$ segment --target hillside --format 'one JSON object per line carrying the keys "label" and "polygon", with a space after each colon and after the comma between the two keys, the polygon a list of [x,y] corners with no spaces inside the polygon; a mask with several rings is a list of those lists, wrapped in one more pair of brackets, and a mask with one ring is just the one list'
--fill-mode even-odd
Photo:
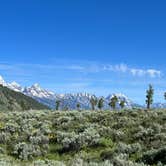
{"label": "hillside", "polygon": [[164,166],[166,163],[166,110],[146,111],[123,111],[119,112],[115,111],[51,111],[47,110],[41,111],[33,111],[14,112],[16,111],[8,112],[4,112],[0,113],[0,165],[31,166],[110,166]]}
{"label": "hillside", "polygon": [[36,109],[48,109],[48,107],[38,102],[30,97],[26,96],[23,94],[19,92],[14,91],[8,88],[1,85],[0,86],[0,110],[6,111],[7,110],[11,110],[9,111],[15,110],[19,110],[19,111],[23,110]]}

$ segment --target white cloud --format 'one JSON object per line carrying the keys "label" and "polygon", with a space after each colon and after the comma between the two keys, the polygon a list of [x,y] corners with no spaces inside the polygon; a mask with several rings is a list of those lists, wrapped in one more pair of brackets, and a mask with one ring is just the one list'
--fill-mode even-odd
{"label": "white cloud", "polygon": [[148,69],[147,72],[151,77],[161,76],[161,71],[153,69]]}
{"label": "white cloud", "polygon": [[117,72],[115,71],[122,72],[126,72],[128,69],[127,65],[123,64],[119,64],[115,65],[104,65],[101,69],[105,71],[114,71]]}
{"label": "white cloud", "polygon": [[130,73],[131,71],[132,75],[137,76],[149,76],[153,78],[158,77],[162,76],[161,75],[161,71],[154,69],[149,69],[145,70],[141,69],[130,69]]}
{"label": "white cloud", "polygon": [[146,70],[138,69],[129,69],[129,70],[133,76],[144,76],[146,74]]}
{"label": "white cloud", "polygon": [[149,69],[133,68],[129,67],[125,64],[118,64],[116,65],[106,65],[102,68],[101,69],[101,70],[108,71],[120,72],[125,73],[129,73],[134,76],[140,76],[138,77],[144,76],[155,77],[160,77],[161,75],[161,71],[159,70],[153,69]]}
{"label": "white cloud", "polygon": [[116,71],[125,72],[129,69],[128,68],[127,65],[123,64],[119,64],[121,65],[115,65],[115,67],[114,67]]}

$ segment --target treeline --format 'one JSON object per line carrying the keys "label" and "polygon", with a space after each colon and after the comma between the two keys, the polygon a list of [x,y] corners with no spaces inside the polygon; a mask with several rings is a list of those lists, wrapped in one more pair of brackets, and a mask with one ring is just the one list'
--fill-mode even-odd
{"label": "treeline", "polygon": [[[91,110],[103,110],[104,106],[105,99],[104,98],[104,97],[99,98],[99,100],[96,96],[92,96],[90,99]],[[125,106],[125,100],[119,100],[117,96],[115,95],[114,94],[112,98],[111,98],[109,103],[107,104],[111,107],[110,108],[115,110],[117,105],[118,102],[120,107],[122,110]],[[61,100],[56,100],[55,103],[55,109],[58,110],[60,109],[61,104]],[[79,110],[81,109],[81,105],[80,103],[76,103],[76,107],[78,111]],[[66,106],[62,109],[64,110],[68,110],[68,107]]]}
{"label": "treeline", "polygon": [[[116,110],[117,108],[117,105],[119,105],[119,107],[118,109],[124,109],[126,104],[126,103],[125,99],[120,99],[114,94],[110,99],[109,103],[108,101],[108,106],[111,108],[109,109]],[[104,97],[98,98],[96,96],[92,96],[90,99],[91,110],[102,110],[104,109],[104,105],[105,101]],[[147,110],[150,110],[151,108],[152,103],[153,105],[154,90],[152,85],[150,84],[147,90],[146,91],[146,99],[145,101]],[[58,110],[60,109],[61,104],[61,100],[56,100],[55,105],[55,109]],[[81,109],[81,105],[80,103],[76,103],[76,107],[78,111],[79,110]],[[68,107],[67,106],[62,109],[64,110],[68,110]],[[166,101],[166,91],[164,94],[164,98]]]}

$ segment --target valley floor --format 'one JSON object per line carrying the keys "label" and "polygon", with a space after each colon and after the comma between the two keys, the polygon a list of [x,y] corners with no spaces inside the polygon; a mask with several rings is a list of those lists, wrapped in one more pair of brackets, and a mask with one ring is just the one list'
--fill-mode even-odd
{"label": "valley floor", "polygon": [[166,165],[166,110],[144,111],[139,110],[137,111],[80,111],[66,111],[62,112],[58,111],[46,111],[7,112],[0,112],[0,166],[48,166],[115,166],[143,166],[148,165],[159,166]]}

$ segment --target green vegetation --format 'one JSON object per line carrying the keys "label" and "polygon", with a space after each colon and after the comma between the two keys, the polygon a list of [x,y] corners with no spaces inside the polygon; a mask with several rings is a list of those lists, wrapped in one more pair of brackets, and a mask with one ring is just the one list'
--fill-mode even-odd
{"label": "green vegetation", "polygon": [[90,100],[90,102],[92,110],[95,110],[96,106],[98,102],[98,100],[96,96],[92,96]]}
{"label": "green vegetation", "polygon": [[125,101],[123,100],[119,102],[121,103],[119,104],[122,110],[125,106]]}
{"label": "green vegetation", "polygon": [[147,109],[150,109],[150,107],[153,102],[154,89],[153,89],[152,85],[149,85],[149,89],[145,92],[147,93],[146,98]]}
{"label": "green vegetation", "polygon": [[164,98],[166,101],[166,91],[164,94]]}
{"label": "green vegetation", "polygon": [[77,110],[80,110],[80,103],[78,103],[76,104]]}
{"label": "green vegetation", "polygon": [[143,166],[147,165],[158,166],[166,165],[166,111],[164,110],[145,111],[141,110],[133,111],[126,111],[121,111],[24,111],[20,112],[16,111],[0,112],[0,165],[5,166],[11,166],[15,165],[24,166],[85,166]]}
{"label": "green vegetation", "polygon": [[111,99],[109,103],[109,105],[114,111],[116,109],[116,105],[118,101],[118,99],[116,95],[114,95]]}
{"label": "green vegetation", "polygon": [[37,101],[29,97],[24,95],[24,94],[17,92],[14,91],[7,88],[8,87],[2,87],[4,86],[0,85],[0,110],[3,111],[10,111],[8,110],[12,111],[16,110],[20,111],[22,110],[37,109],[48,109],[48,107],[43,105],[43,104],[38,103]]}
{"label": "green vegetation", "polygon": [[104,99],[105,98],[101,97],[98,102],[98,109],[101,110],[102,110],[102,109],[104,106]]}
{"label": "green vegetation", "polygon": [[55,105],[56,110],[59,110],[60,105],[61,101],[60,100],[56,100]]}

